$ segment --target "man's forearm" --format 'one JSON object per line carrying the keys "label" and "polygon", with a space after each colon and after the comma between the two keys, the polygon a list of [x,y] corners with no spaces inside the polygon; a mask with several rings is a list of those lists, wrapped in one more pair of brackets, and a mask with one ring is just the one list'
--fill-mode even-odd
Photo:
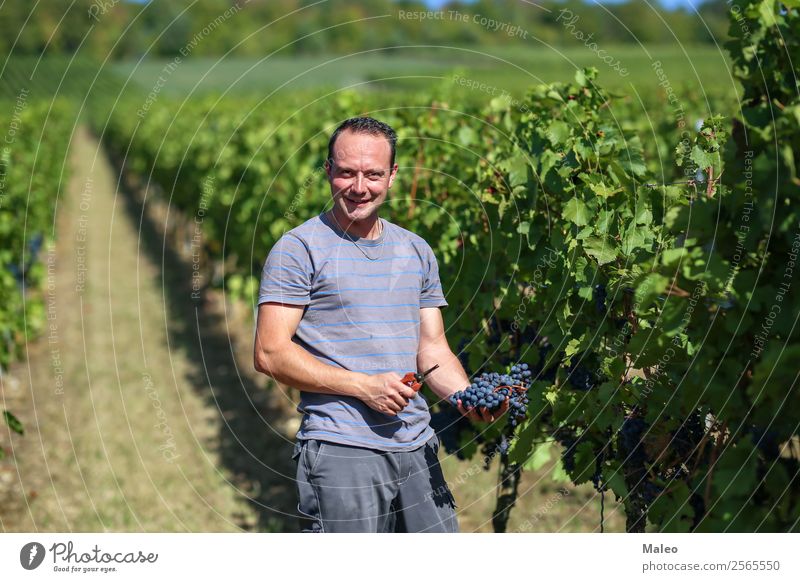
{"label": "man's forearm", "polygon": [[425,382],[440,399],[445,399],[455,392],[463,389],[469,385],[470,381],[460,361],[448,346],[437,346],[420,349],[417,358],[418,371],[422,373],[438,363],[438,368],[426,378]]}
{"label": "man's forearm", "polygon": [[329,394],[352,396],[362,398],[366,393],[365,382],[367,375],[350,371],[323,363],[318,360],[302,348],[291,342],[280,348],[261,353],[257,360],[257,369],[261,372],[282,383],[304,391]]}

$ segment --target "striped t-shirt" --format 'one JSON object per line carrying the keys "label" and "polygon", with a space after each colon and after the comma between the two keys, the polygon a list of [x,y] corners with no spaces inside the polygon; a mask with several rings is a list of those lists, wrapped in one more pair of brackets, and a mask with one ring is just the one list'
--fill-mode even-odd
{"label": "striped t-shirt", "polygon": [[[305,306],[302,318],[292,340],[322,362],[356,372],[371,374],[394,372],[401,376],[410,371],[416,372],[416,359],[419,343],[420,307],[446,307],[435,256],[429,245],[420,236],[382,219],[383,231],[377,239],[353,238],[322,213],[283,235],[271,250],[263,268],[258,303],[273,302]],[[298,410],[303,416],[297,439],[315,439],[385,451],[412,450],[421,446],[434,435],[426,400],[419,392],[395,418],[375,411],[358,398],[302,391]]]}

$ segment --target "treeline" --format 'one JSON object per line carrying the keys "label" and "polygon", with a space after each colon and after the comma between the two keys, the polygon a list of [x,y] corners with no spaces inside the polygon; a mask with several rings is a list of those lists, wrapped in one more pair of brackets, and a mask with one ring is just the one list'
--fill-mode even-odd
{"label": "treeline", "polygon": [[479,0],[475,2],[451,2],[434,12],[423,2],[403,0],[332,0],[318,4],[309,0],[153,0],[144,3],[121,0],[41,0],[37,2],[5,2],[0,9],[0,55],[70,54],[76,51],[97,58],[137,58],[143,55],[170,57],[175,55],[214,56],[230,53],[237,56],[263,56],[279,49],[283,54],[359,51],[411,44],[506,45],[534,48],[547,44],[566,45],[584,42],[587,35],[599,43],[710,43],[727,39],[727,6],[725,0],[708,0],[695,9],[668,10],[635,0],[620,3],[590,4],[579,0],[528,2],[517,0]]}

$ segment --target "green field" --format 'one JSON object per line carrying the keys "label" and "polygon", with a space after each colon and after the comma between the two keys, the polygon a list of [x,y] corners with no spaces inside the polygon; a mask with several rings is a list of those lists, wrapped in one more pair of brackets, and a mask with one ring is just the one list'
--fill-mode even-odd
{"label": "green field", "polygon": [[[523,50],[514,47],[472,48],[408,48],[343,56],[271,57],[260,59],[225,58],[214,59],[200,58],[182,61],[173,69],[169,70],[170,60],[127,61],[113,64],[110,70],[148,91],[155,87],[160,75],[165,81],[160,92],[177,96],[209,92],[262,93],[280,88],[285,91],[321,86],[336,88],[358,86],[360,90],[420,90],[433,88],[442,83],[450,83],[457,69],[462,76],[520,97],[529,85],[570,80],[578,67],[595,66],[599,69],[601,82],[608,88],[628,92],[633,89],[644,94],[657,90],[660,81],[652,67],[653,62],[660,61],[667,78],[676,91],[690,86],[713,93],[736,92],[731,75],[720,72],[729,70],[729,61],[721,49],[703,47],[648,47],[612,46],[605,53],[619,62],[630,74],[622,76],[586,47],[557,48],[539,45]],[[487,93],[476,88],[476,98],[485,99]]]}

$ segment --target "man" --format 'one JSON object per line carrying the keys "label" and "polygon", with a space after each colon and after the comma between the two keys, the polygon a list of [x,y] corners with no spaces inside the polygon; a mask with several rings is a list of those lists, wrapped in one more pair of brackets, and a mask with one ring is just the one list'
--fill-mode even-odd
{"label": "man", "polygon": [[[300,388],[303,418],[295,447],[299,504],[303,532],[458,532],[454,500],[445,482],[437,458],[439,442],[429,423],[430,415],[425,398],[400,380],[408,371],[424,371],[439,365],[425,380],[436,395],[443,399],[470,384],[466,373],[447,343],[440,307],[447,306],[439,279],[437,262],[429,245],[420,237],[377,216],[399,169],[395,161],[396,135],[390,126],[366,116],[345,120],[330,137],[325,167],[333,198],[333,207],[285,234],[270,251],[262,273],[254,357],[256,369],[285,384]],[[467,414],[459,404],[460,411],[471,419],[491,422],[505,412],[507,406],[493,415],[484,410]]]}

